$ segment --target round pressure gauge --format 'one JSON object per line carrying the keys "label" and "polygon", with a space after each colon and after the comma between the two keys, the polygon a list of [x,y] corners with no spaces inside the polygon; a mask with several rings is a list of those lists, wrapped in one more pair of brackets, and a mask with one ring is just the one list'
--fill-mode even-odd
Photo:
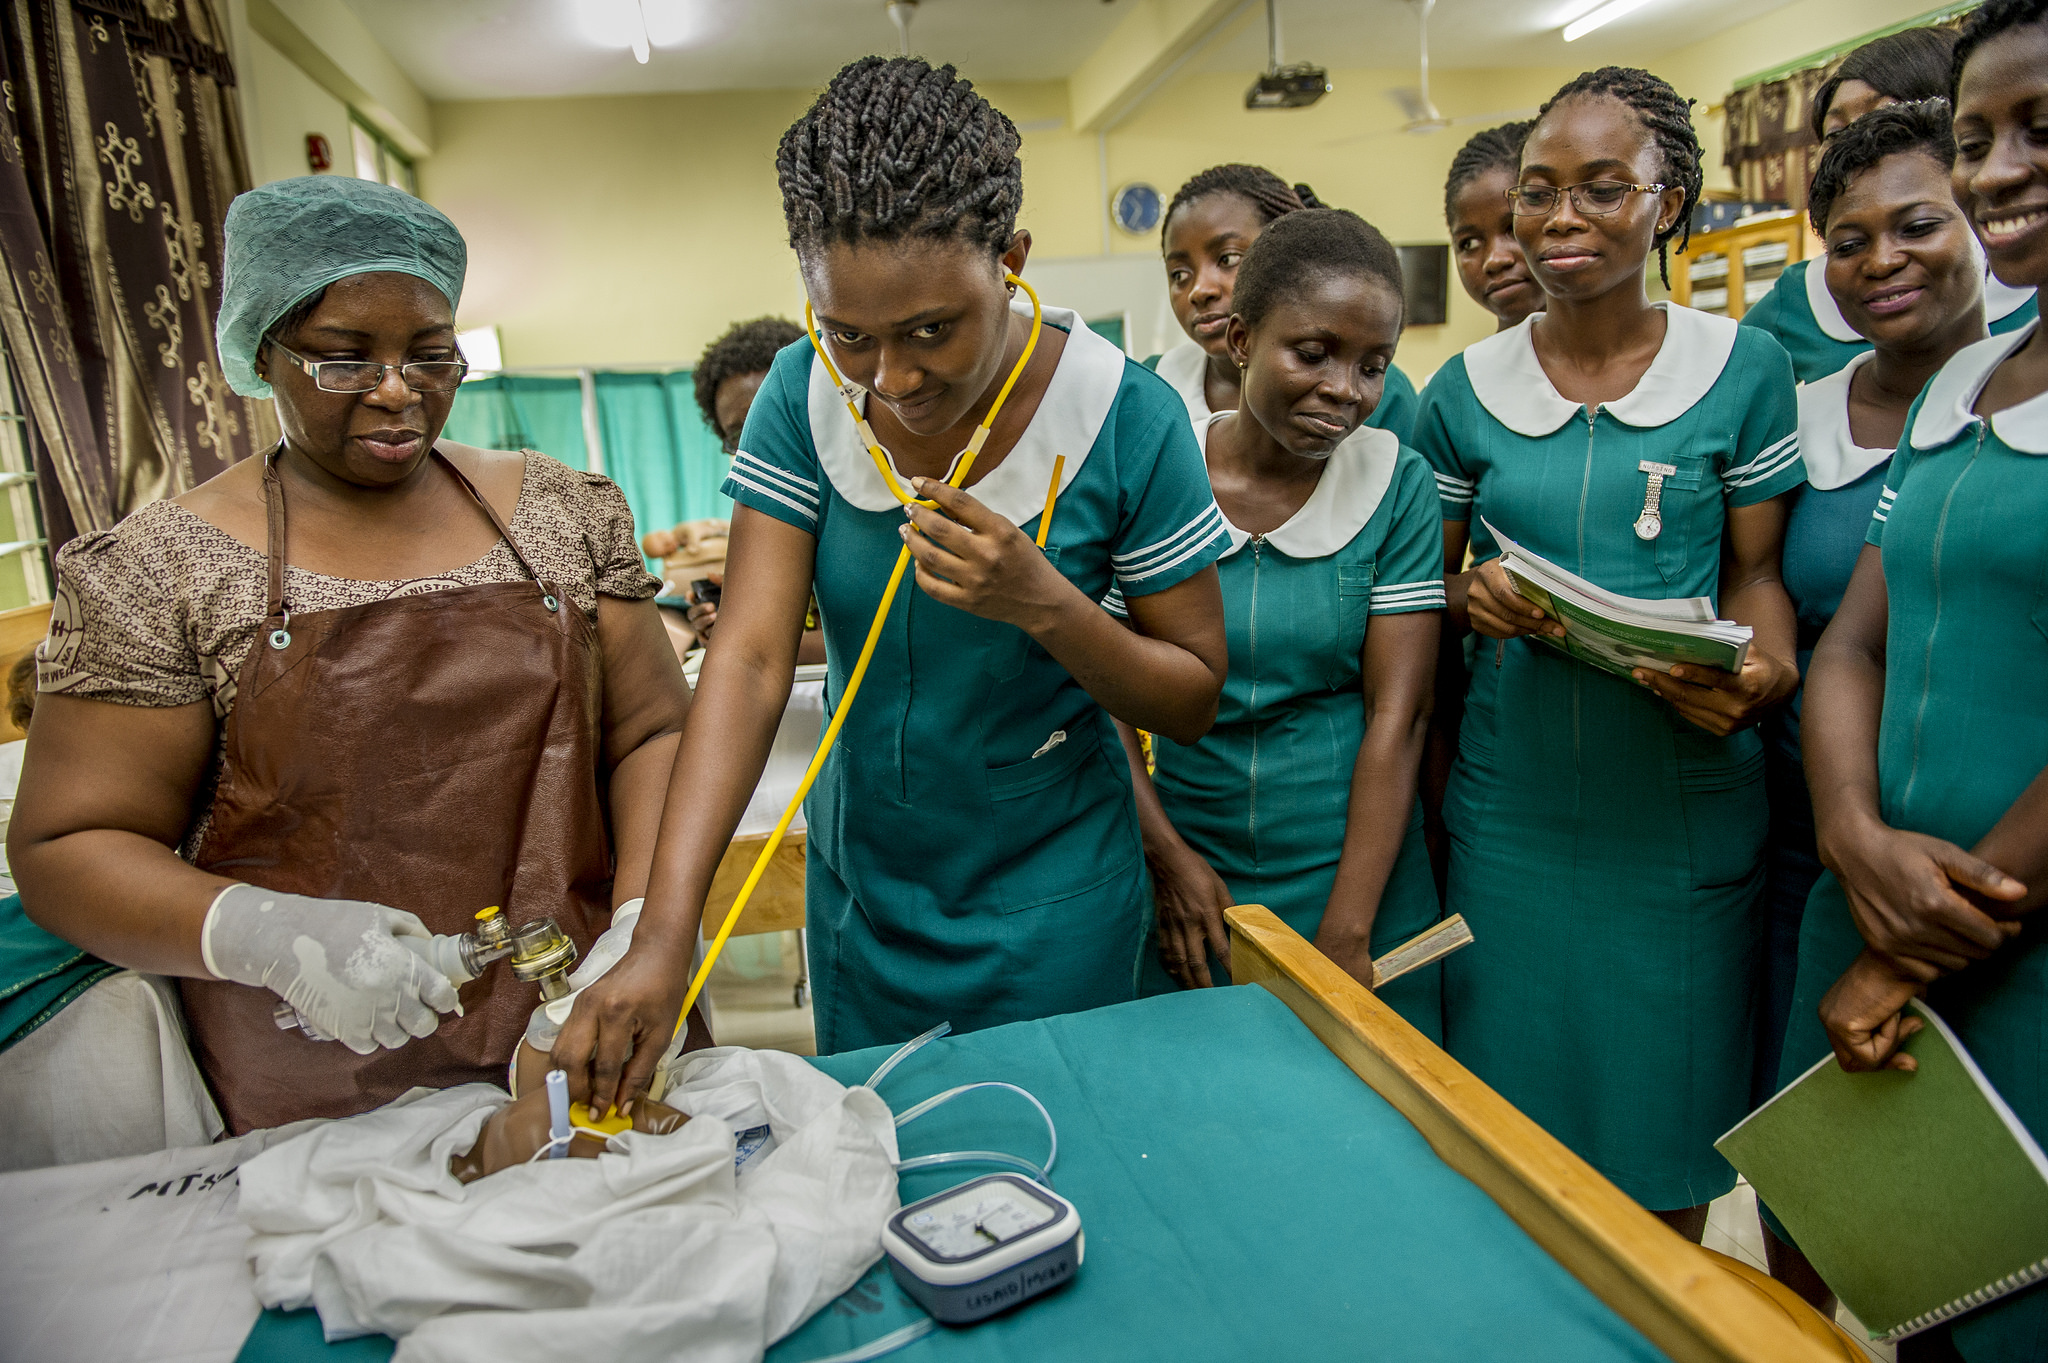
{"label": "round pressure gauge", "polygon": [[934,1318],[949,1325],[980,1320],[1070,1281],[1081,1264],[1083,1245],[1079,1216],[1073,1205],[1049,1189],[1015,1175],[997,1174],[978,1179],[903,1208],[886,1223],[881,1240],[896,1281]]}
{"label": "round pressure gauge", "polygon": [[1144,182],[1132,182],[1116,190],[1112,199],[1112,214],[1120,229],[1134,235],[1147,235],[1158,227],[1163,205],[1162,197],[1156,188]]}

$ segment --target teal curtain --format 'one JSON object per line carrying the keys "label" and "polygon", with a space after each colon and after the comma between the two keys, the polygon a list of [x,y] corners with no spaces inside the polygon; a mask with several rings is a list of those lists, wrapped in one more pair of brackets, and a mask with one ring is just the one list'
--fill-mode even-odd
{"label": "teal curtain", "polygon": [[[690,519],[731,517],[732,502],[719,492],[730,463],[696,407],[690,372],[598,372],[593,376],[604,471],[622,488],[640,535]],[[535,448],[579,469],[591,466],[585,447],[581,383],[575,378],[499,375],[462,384],[445,430],[451,440],[491,448]]]}
{"label": "teal curtain", "polygon": [[535,448],[577,469],[589,468],[583,429],[581,385],[578,379],[508,375],[500,375],[464,383],[458,391],[444,434],[459,443],[494,449]]}
{"label": "teal curtain", "polygon": [[1125,349],[1125,320],[1122,314],[1111,317],[1087,320],[1086,324],[1088,328],[1109,341],[1120,349]]}
{"label": "teal curtain", "polygon": [[731,517],[733,503],[719,491],[730,463],[696,407],[690,371],[664,372],[598,372],[595,376],[596,403],[607,474],[621,486],[642,535],[690,519]]}

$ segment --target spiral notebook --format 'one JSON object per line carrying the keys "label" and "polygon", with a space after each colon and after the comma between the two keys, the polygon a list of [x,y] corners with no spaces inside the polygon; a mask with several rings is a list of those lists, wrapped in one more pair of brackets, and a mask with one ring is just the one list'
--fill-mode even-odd
{"label": "spiral notebook", "polygon": [[1950,1028],[1917,1000],[1910,1005],[1928,1024],[1903,1047],[1918,1061],[1918,1072],[1846,1073],[1828,1056],[1717,1141],[1716,1148],[1748,1179],[1836,1294],[1878,1340],[1901,1339],[2048,1277],[2048,1157],[1992,1087]]}

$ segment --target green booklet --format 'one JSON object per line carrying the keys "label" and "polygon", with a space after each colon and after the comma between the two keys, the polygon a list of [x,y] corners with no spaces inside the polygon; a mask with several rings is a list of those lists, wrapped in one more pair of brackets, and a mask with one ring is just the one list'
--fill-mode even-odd
{"label": "green booklet", "polygon": [[1709,598],[1650,599],[1621,596],[1561,568],[1508,538],[1489,522],[1481,520],[1501,548],[1500,562],[1519,592],[1565,626],[1565,637],[1531,636],[1583,662],[1624,678],[1638,668],[1668,673],[1675,664],[1684,663],[1740,671],[1753,634],[1748,626],[1717,619]]}
{"label": "green booklet", "polygon": [[1751,1183],[1837,1295],[1877,1339],[1898,1340],[2048,1277],[2048,1157],[1988,1082],[1950,1028],[1917,1000],[1910,1005],[1928,1024],[1903,1045],[1919,1064],[1917,1072],[1846,1073],[1829,1055],[1716,1142],[1716,1147]]}

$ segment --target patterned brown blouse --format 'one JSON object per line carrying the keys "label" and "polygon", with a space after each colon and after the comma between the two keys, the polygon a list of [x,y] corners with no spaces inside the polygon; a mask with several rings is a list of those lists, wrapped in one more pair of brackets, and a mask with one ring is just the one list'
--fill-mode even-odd
{"label": "patterned brown blouse", "polygon": [[[233,708],[239,671],[258,634],[266,607],[266,557],[173,501],[145,505],[108,531],[80,535],[60,550],[50,632],[38,651],[38,691],[145,707],[173,707],[210,699],[217,722]],[[538,570],[595,620],[598,595],[641,601],[659,594],[660,580],[645,570],[630,510],[616,484],[601,475],[578,471],[529,449],[511,529]],[[528,579],[502,538],[483,558],[443,575],[401,582],[342,579],[287,565],[285,596],[294,614],[347,607],[459,586]],[[219,747],[199,808],[207,809],[222,759]],[[204,813],[187,835],[186,848],[194,846],[207,821]]]}

